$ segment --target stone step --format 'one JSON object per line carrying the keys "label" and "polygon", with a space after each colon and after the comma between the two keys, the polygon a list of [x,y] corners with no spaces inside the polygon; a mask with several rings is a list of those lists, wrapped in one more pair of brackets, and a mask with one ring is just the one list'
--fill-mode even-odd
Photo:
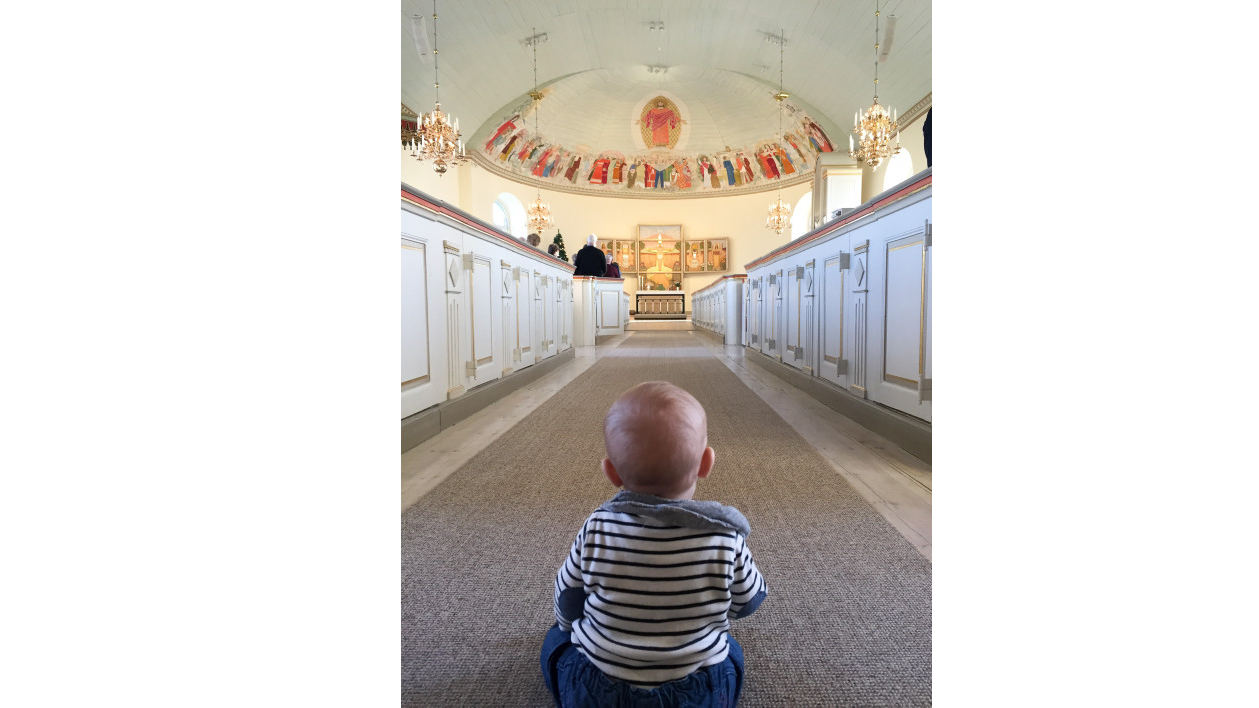
{"label": "stone step", "polygon": [[693,324],[690,319],[678,320],[671,320],[663,319],[661,320],[632,320],[626,326],[626,331],[649,331],[653,330],[657,331],[666,330],[672,331],[681,330],[694,330]]}

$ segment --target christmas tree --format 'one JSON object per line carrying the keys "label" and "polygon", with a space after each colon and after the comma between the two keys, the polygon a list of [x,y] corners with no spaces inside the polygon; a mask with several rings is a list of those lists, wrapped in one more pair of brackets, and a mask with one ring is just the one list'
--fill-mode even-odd
{"label": "christmas tree", "polygon": [[558,230],[552,242],[558,246],[558,258],[565,261],[569,261],[562,236],[562,235]]}

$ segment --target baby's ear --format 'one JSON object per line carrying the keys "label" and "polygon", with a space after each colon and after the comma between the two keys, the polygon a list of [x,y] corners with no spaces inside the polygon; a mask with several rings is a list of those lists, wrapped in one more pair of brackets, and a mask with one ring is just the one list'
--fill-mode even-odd
{"label": "baby's ear", "polygon": [[711,446],[707,446],[701,458],[698,474],[698,478],[706,478],[710,473],[715,462],[715,452]]}
{"label": "baby's ear", "polygon": [[612,484],[619,488],[623,486],[623,482],[616,471],[614,466],[610,459],[610,458],[605,457],[602,463],[602,468],[605,475]]}

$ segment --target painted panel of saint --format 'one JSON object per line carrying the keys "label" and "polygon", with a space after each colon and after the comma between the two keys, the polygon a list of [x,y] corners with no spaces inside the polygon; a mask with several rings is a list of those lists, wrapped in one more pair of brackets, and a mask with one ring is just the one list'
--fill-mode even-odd
{"label": "painted panel of saint", "polygon": [[638,268],[636,249],[634,241],[616,241],[616,248],[614,256],[620,266],[622,273],[632,273],[637,272]]}
{"label": "painted panel of saint", "polygon": [[728,239],[713,239],[706,241],[707,249],[707,270],[712,271],[724,271],[728,270]]}
{"label": "painted panel of saint", "polygon": [[683,260],[685,272],[700,272],[706,270],[707,259],[706,254],[705,241],[687,241],[685,244],[685,254]]}

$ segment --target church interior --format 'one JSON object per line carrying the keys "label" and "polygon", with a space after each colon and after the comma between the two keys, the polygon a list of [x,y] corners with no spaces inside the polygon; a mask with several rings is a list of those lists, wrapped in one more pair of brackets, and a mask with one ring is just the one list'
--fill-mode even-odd
{"label": "church interior", "polygon": [[[402,417],[401,421],[402,705],[549,705],[538,664],[538,646],[554,616],[552,585],[576,527],[616,490],[602,474],[604,414],[621,392],[643,381],[666,380],[689,391],[705,407],[716,463],[694,496],[738,507],[751,523],[749,542],[769,589],[762,608],[729,629],[748,657],[742,705],[918,706],[932,703],[932,217],[931,146],[932,4],[915,0],[732,2],[464,1],[403,0],[401,10]],[[574,273],[572,262],[588,240],[621,274]]]}

